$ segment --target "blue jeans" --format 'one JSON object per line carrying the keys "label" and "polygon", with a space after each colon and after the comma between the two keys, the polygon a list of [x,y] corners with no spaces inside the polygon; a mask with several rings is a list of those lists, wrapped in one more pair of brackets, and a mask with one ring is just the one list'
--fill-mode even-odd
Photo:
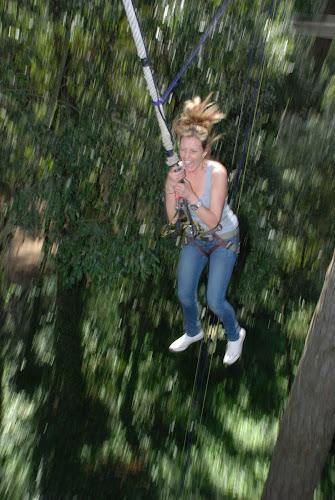
{"label": "blue jeans", "polygon": [[[177,284],[178,282],[178,297],[181,303],[186,324],[186,331],[189,336],[196,336],[201,330],[197,300],[197,290],[200,277],[208,259],[209,261],[209,266],[207,288],[207,298],[208,306],[224,325],[226,335],[229,341],[233,341],[238,340],[240,328],[234,310],[225,297],[228,285],[237,256],[237,254],[231,250],[220,246],[210,254],[209,259],[198,250],[195,245],[191,242],[183,248],[179,262]],[[206,252],[216,245],[216,241],[203,241],[196,239],[197,244]],[[229,240],[238,245],[239,239],[238,234]]]}

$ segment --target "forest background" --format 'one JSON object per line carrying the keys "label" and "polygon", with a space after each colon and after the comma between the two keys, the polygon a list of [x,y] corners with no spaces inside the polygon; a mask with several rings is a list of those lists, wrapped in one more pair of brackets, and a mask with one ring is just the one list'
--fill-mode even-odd
{"label": "forest background", "polygon": [[[229,289],[229,298],[248,333],[241,361],[227,370],[221,364],[225,347],[222,328],[218,328],[219,341],[212,344],[211,366],[202,417],[197,420],[192,450],[184,446],[198,356],[197,346],[176,357],[169,354],[168,345],[183,331],[183,322],[174,287],[179,250],[174,241],[161,240],[158,235],[164,222],[163,191],[166,167],[154,110],[149,98],[121,0],[24,0],[6,0],[0,5],[1,83],[0,93],[1,245],[2,260],[1,283],[0,498],[176,498],[181,484],[186,454],[191,451],[182,492],[186,498],[260,499],[280,422],[299,363],[308,329],[334,249],[334,127],[335,89],[333,44],[322,59],[311,37],[299,34],[292,24],[297,15],[311,17],[322,10],[323,1],[278,0],[270,27],[267,23],[270,4],[257,1],[233,1],[163,107],[169,124],[185,100],[195,95],[206,96],[210,91],[227,115],[216,131],[223,134],[212,155],[227,166],[230,177],[230,201],[240,220],[242,248]],[[217,0],[143,1],[135,3],[157,83],[161,93],[174,78],[219,7]],[[26,237],[39,238],[43,248],[38,268],[16,270],[8,255],[18,227]],[[253,131],[248,143],[248,164],[238,174],[265,33],[268,28],[261,90]],[[335,448],[332,444],[314,498],[335,498]],[[234,152],[253,37],[256,41],[239,141]],[[208,331],[214,319],[206,309],[205,280],[201,281],[199,299]]]}

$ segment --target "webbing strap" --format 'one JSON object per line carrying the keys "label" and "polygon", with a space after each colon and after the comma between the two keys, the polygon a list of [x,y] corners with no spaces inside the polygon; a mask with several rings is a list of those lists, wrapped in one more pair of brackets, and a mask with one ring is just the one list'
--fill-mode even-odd
{"label": "webbing strap", "polygon": [[200,247],[195,241],[194,239],[189,242],[192,242],[197,249],[199,251],[207,258],[209,258],[209,255],[219,246],[217,245],[211,248],[209,252],[207,252]]}
{"label": "webbing strap", "polygon": [[204,250],[196,243],[195,238],[189,238],[185,237],[185,244],[193,243],[196,248],[205,256],[208,258],[219,246],[222,246],[232,251],[237,254],[239,254],[240,249],[240,245],[237,245],[231,241],[226,241],[220,238],[218,235],[214,234],[213,236],[217,244],[214,246],[207,252]]}
{"label": "webbing strap", "polygon": [[228,249],[229,249],[237,254],[238,254],[240,250],[240,246],[239,244],[237,245],[231,241],[228,241],[224,240],[221,238],[216,234],[213,235],[218,245],[219,246],[223,246]]}

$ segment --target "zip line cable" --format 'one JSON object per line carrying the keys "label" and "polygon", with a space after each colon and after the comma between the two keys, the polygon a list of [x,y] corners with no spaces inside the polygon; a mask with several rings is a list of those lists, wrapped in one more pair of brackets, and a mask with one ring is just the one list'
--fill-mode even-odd
{"label": "zip line cable", "polygon": [[263,46],[260,63],[259,65],[257,78],[254,90],[253,98],[248,121],[246,133],[245,138],[240,165],[238,175],[238,182],[241,175],[241,171],[243,163],[246,146],[249,137],[250,125],[254,110],[255,100],[257,92],[260,75],[263,63],[264,56],[266,43],[268,35],[270,23],[272,16],[273,8],[274,4],[274,0],[272,0],[269,13],[268,20],[268,24],[266,34],[264,38]]}
{"label": "zip line cable", "polygon": [[[195,410],[194,421],[191,420],[190,430],[188,434],[187,447],[187,454],[182,477],[178,498],[181,499],[183,491],[184,485],[188,464],[189,464],[191,448],[193,440],[194,433],[197,417],[202,390],[204,378],[205,373],[207,365],[209,346],[211,342],[211,337],[208,338],[207,346],[204,364],[204,369],[203,367],[201,382],[196,405]],[[193,407],[193,401],[192,404]]]}
{"label": "zip line cable", "polygon": [[[239,138],[241,126],[242,121],[244,113],[244,109],[246,97],[250,71],[255,47],[255,43],[257,32],[256,28],[254,32],[254,37],[252,43],[252,48],[250,53],[247,74],[245,84],[243,99],[241,109],[236,137],[234,148],[233,157],[231,163],[232,166],[234,166],[236,153],[237,151],[237,146]],[[262,10],[265,0],[262,0],[257,17],[256,26],[258,26],[258,24]]]}
{"label": "zip line cable", "polygon": [[258,107],[259,100],[261,87],[264,73],[264,63],[263,65],[262,71],[261,75],[260,84],[258,91],[257,98],[253,120],[252,126],[251,128],[250,139],[247,152],[245,164],[243,171],[242,182],[239,194],[238,202],[236,212],[238,215],[242,195],[246,173],[249,157],[252,141],[254,128],[256,120],[256,114]]}
{"label": "zip line cable", "polygon": [[[267,20],[267,30],[264,39],[261,57],[259,65],[256,83],[254,89],[253,98],[248,120],[243,149],[238,172],[236,188],[235,191],[238,196],[238,202],[236,212],[238,216],[244,184],[246,170],[248,162],[251,145],[251,141],[253,134],[254,125],[259,102],[260,93],[261,89],[264,71],[264,64],[263,66],[265,48],[268,36],[269,28],[273,16],[274,6],[276,2],[272,0]],[[250,130],[251,119],[253,119],[248,147],[247,154],[243,171],[243,175],[241,187],[238,190],[237,187],[240,181],[242,167]],[[235,156],[237,148],[237,142],[240,131],[241,121],[241,117],[240,117],[234,151],[233,158],[233,163],[235,160]],[[250,58],[247,76],[247,81],[249,76],[249,69],[251,64],[251,60]],[[243,102],[246,94],[247,85],[245,85],[245,89]],[[263,1],[259,14],[259,16],[263,6],[264,0]],[[256,106],[255,103],[256,94],[257,95]],[[242,111],[243,109],[244,103],[242,106]]]}
{"label": "zip line cable", "polygon": [[[203,385],[204,377],[206,371],[208,355],[212,339],[212,335],[216,318],[214,313],[212,324],[208,338],[204,365],[202,373],[201,384],[198,395],[197,404],[196,406],[194,419],[192,422],[192,417],[195,400],[197,382],[198,380],[199,368],[203,351],[204,337],[200,346],[196,372],[192,395],[192,402],[185,435],[182,457],[182,464],[184,461],[184,455],[186,439],[187,437],[187,455],[185,463],[179,492],[179,500],[182,496],[187,469],[189,463],[191,450],[197,417]],[[212,351],[211,359],[206,382],[206,385],[201,412],[200,419],[198,426],[201,424],[209,380],[214,351]],[[206,317],[208,314],[208,305],[207,307]]]}
{"label": "zip line cable", "polygon": [[268,20],[268,26],[266,35],[264,40],[261,63],[262,63],[262,69],[260,79],[260,83],[257,95],[257,98],[253,120],[248,148],[245,165],[243,173],[242,183],[239,196],[237,210],[238,214],[243,189],[246,172],[249,156],[252,141],[251,140],[253,136],[253,132],[256,119],[256,114],[258,107],[260,95],[260,90],[261,90],[264,73],[265,66],[264,65],[264,55],[265,45],[267,40],[270,24],[273,18],[272,14],[272,10],[274,11],[276,7],[277,0],[273,0],[271,6],[270,12]]}
{"label": "zip line cable", "polygon": [[[204,343],[205,339],[205,336],[204,336],[201,343],[199,350],[197,365],[194,381],[193,385],[191,402],[191,406],[190,410],[187,424],[186,429],[184,441],[182,455],[182,464],[183,462],[184,454],[186,442],[189,433],[188,430],[190,427],[191,415],[192,417],[194,402],[195,398],[194,398],[197,385],[197,382],[202,353]],[[207,305],[204,321],[206,321],[206,320],[208,316],[208,307]],[[215,319],[215,314],[214,317]]]}
{"label": "zip line cable", "polygon": [[183,463],[186,444],[186,443],[188,436],[188,430],[190,426],[190,423],[193,411],[194,399],[198,376],[200,363],[201,359],[202,351],[204,343],[204,339],[203,337],[199,350],[197,365],[194,380],[192,392],[191,405],[187,423],[182,452],[182,463]]}
{"label": "zip line cable", "polygon": [[[201,426],[204,409],[207,393],[207,392],[211,370],[214,353],[215,349],[213,349],[211,356],[211,358],[208,372],[207,377],[206,385],[204,394],[202,407],[200,417],[198,426],[200,427]],[[218,331],[218,325],[217,323],[216,339],[217,341]],[[199,438],[197,436],[197,439],[196,446]],[[208,350],[209,348],[211,346],[208,346]],[[213,331],[213,326],[212,329]]]}
{"label": "zip line cable", "polygon": [[[273,15],[275,0],[272,0],[267,21],[267,27],[262,49],[261,59],[259,64],[257,78],[254,90],[252,104],[249,116],[241,160],[239,169],[238,178],[237,182],[239,183],[241,175],[241,171],[244,159],[244,156],[248,139],[250,128],[250,123],[253,116],[253,121],[251,129],[251,134],[249,143],[247,153],[246,159],[244,167],[242,183],[239,194],[238,203],[236,214],[238,214],[243,190],[245,177],[249,156],[250,149],[251,145],[251,140],[253,133],[259,101],[261,87],[263,79],[264,69],[264,60],[265,48]],[[256,103],[255,110],[254,109],[255,99]],[[260,85],[258,86],[259,81]]]}

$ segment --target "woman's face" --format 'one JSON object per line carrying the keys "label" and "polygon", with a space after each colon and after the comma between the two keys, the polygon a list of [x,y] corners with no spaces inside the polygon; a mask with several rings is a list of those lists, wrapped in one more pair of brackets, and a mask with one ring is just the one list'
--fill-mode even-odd
{"label": "woman's face", "polygon": [[201,141],[196,137],[182,137],[180,141],[179,147],[180,157],[183,164],[186,173],[190,173],[193,172],[202,166],[204,157],[207,152],[203,149]]}

